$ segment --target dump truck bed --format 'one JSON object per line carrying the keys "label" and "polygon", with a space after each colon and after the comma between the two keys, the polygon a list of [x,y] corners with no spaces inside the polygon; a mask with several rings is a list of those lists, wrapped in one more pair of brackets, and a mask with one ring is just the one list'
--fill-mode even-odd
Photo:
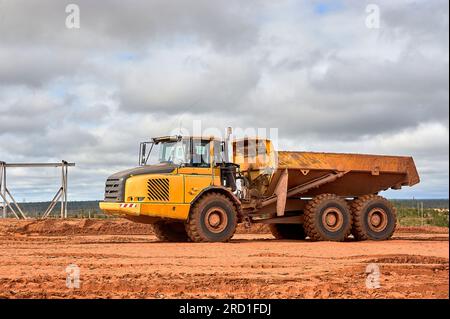
{"label": "dump truck bed", "polygon": [[272,176],[270,184],[265,195],[271,195],[274,191],[278,181],[283,171],[288,170],[288,189],[309,183],[326,175],[332,173],[345,172],[342,176],[335,180],[304,192],[301,196],[313,196],[324,193],[332,193],[341,196],[353,197],[368,194],[373,194],[390,188],[399,189],[403,186],[411,186],[420,182],[419,177],[412,157],[359,154],[331,153],[278,151],[277,156],[278,162],[277,169]]}

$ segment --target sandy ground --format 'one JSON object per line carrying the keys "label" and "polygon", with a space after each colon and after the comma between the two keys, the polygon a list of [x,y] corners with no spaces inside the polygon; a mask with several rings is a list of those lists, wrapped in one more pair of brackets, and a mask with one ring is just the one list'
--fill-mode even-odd
{"label": "sandy ground", "polygon": [[[241,230],[230,243],[158,243],[146,225],[131,226],[125,221],[74,221],[20,222],[12,221],[0,221],[0,298],[7,298],[352,298],[449,298],[449,247],[448,228],[410,228],[400,229],[391,240],[383,242],[359,242],[349,241],[343,243],[275,240],[261,229],[257,229],[258,234],[248,234]],[[80,288],[66,288],[66,267],[70,264],[76,264],[80,270]],[[381,288],[366,288],[366,267],[374,262],[380,269],[379,283]]]}

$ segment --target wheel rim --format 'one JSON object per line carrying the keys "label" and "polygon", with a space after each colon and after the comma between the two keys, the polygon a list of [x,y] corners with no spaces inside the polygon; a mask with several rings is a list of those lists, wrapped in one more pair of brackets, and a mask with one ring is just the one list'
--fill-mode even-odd
{"label": "wheel rim", "polygon": [[344,221],[344,218],[343,213],[339,209],[334,207],[330,207],[325,210],[322,216],[322,223],[327,230],[330,231],[335,231],[339,230],[342,226]]}
{"label": "wheel rim", "polygon": [[384,209],[380,208],[375,208],[371,210],[370,210],[368,214],[368,225],[371,230],[376,232],[380,232],[384,230],[387,226],[388,222],[388,215]]}
{"label": "wheel rim", "polygon": [[205,215],[205,223],[204,223],[207,229],[211,232],[215,233],[219,233],[223,231],[226,227],[228,223],[228,217],[226,213],[223,209],[216,207],[215,207],[208,210]]}

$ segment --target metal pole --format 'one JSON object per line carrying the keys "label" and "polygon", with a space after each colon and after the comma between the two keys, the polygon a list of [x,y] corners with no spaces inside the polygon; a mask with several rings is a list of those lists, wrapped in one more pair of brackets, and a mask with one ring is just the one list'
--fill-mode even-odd
{"label": "metal pole", "polygon": [[7,217],[7,213],[8,205],[6,199],[6,186],[7,188],[6,181],[6,167],[4,163],[2,163],[2,180],[1,187],[0,191],[1,191],[4,199],[3,208],[3,218],[5,218]]}
{"label": "metal pole", "polygon": [[64,183],[65,185],[64,178],[64,162],[62,162],[62,167],[61,165],[62,170],[61,183],[62,194],[60,203],[61,207],[60,208],[61,213],[60,216],[62,220],[64,217],[64,200],[65,192]]}
{"label": "metal pole", "polygon": [[68,186],[68,169],[67,164],[68,163],[64,162],[64,173],[65,177],[64,178],[65,184],[64,189],[65,187],[64,198],[64,217],[67,218],[68,204],[68,196],[67,192]]}
{"label": "metal pole", "polygon": [[56,205],[56,204],[60,199],[62,192],[62,188],[60,188],[55,195],[52,200],[49,206],[42,216],[41,218],[46,218],[51,212]]}
{"label": "metal pole", "polygon": [[[6,192],[11,199],[13,204],[14,204],[16,208],[19,212],[21,215],[23,219],[27,219],[26,215],[23,212],[19,205],[16,201],[13,196],[6,187]],[[11,210],[13,210],[13,208],[10,201],[9,205]],[[17,217],[17,214],[16,215]]]}
{"label": "metal pole", "polygon": [[[417,202],[417,210],[418,218],[421,219],[420,210],[420,205],[418,201]],[[422,226],[422,222],[421,220],[421,224]]]}
{"label": "metal pole", "polygon": [[[3,183],[3,164],[4,163],[0,162],[0,192],[2,195]],[[3,215],[3,210],[4,204],[2,200],[2,202],[2,213]],[[4,216],[3,217],[4,219]]]}
{"label": "metal pole", "polygon": [[424,210],[423,206],[424,208],[423,204],[423,200],[421,203],[421,209],[422,223],[422,227],[424,224]]}
{"label": "metal pole", "polygon": [[11,210],[11,212],[15,215],[16,219],[20,219],[20,218],[17,213],[16,213],[14,209],[10,204],[10,203],[4,195],[3,197],[3,195],[0,191],[0,197],[2,197],[4,201],[6,206],[10,206]]}

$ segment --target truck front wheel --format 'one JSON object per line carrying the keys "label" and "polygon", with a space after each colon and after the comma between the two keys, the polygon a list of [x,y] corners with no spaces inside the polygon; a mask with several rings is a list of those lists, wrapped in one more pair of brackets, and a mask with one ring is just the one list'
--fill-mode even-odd
{"label": "truck front wheel", "polygon": [[165,222],[162,221],[152,224],[154,234],[160,241],[179,242],[188,242],[188,237],[185,229],[183,223],[179,222]]}
{"label": "truck front wheel", "polygon": [[356,240],[385,240],[390,238],[394,233],[396,226],[396,210],[392,203],[383,197],[376,195],[366,195],[354,200],[351,207],[353,218],[353,226],[352,233]]}
{"label": "truck front wheel", "polygon": [[215,193],[209,193],[201,197],[193,206],[192,206],[188,221],[185,226],[187,234],[192,241],[197,242],[225,242],[231,239],[235,232],[237,224],[237,214],[235,206],[231,200],[223,194]]}
{"label": "truck front wheel", "polygon": [[315,197],[308,202],[304,214],[304,226],[307,236],[309,236],[312,241],[344,241],[350,233],[352,224],[352,217],[346,201],[333,194],[323,194]]}

